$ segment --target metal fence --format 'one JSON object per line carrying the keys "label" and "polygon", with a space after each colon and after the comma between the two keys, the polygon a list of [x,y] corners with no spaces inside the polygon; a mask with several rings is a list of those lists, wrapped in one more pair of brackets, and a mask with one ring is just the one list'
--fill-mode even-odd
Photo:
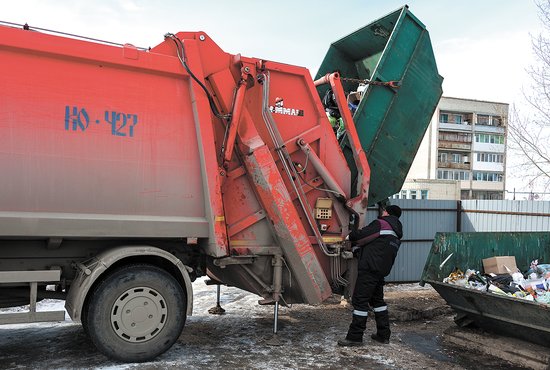
{"label": "metal fence", "polygon": [[[451,232],[462,231],[467,232],[486,231],[550,231],[550,202],[546,201],[471,200],[456,201],[450,200],[392,200],[393,204],[400,206],[404,210],[401,219],[404,229],[404,234],[400,250],[391,273],[386,280],[390,282],[396,282],[419,281],[436,232]],[[374,208],[369,211],[369,219],[375,219],[378,211]]]}

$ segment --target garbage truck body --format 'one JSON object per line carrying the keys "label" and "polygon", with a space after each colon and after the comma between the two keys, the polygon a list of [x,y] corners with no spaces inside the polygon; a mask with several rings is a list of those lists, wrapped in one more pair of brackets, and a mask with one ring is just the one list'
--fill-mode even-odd
{"label": "garbage truck body", "polygon": [[[66,309],[73,320],[79,321],[102,353],[122,361],[146,361],[167,350],[177,339],[192,308],[192,280],[207,274],[214,283],[230,285],[258,294],[264,304],[318,303],[346,286],[349,257],[343,240],[351,229],[366,225],[366,208],[398,191],[442,92],[426,28],[405,7],[365,27],[348,47],[340,47],[339,61],[328,54],[315,84],[307,68],[226,53],[203,31],[166,34],[163,42],[148,51],[128,44],[120,46],[6,26],[0,26],[1,105],[0,110],[0,166],[3,178],[0,189],[0,308],[31,303],[28,313],[0,314],[0,324],[64,319],[63,312],[36,312],[36,301],[46,297],[66,299]],[[327,118],[320,96],[328,87],[334,91],[346,130],[339,142]],[[348,108],[347,94],[358,85],[344,78],[398,82],[368,86],[354,116]],[[371,181],[380,173],[386,185],[369,194]],[[398,113],[405,102],[412,111]]]}

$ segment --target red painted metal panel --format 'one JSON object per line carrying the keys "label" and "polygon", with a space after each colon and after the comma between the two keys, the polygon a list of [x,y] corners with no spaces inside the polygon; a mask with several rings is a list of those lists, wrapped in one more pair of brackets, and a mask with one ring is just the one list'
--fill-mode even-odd
{"label": "red painted metal panel", "polygon": [[[150,73],[152,61],[163,61],[152,70],[158,71],[165,66],[174,67],[174,62],[164,62],[167,57],[148,58],[146,52],[141,52],[142,59],[128,61],[120,48],[55,37],[51,36],[19,31],[22,45],[33,49],[18,49],[2,46],[1,68],[2,104],[0,108],[0,166],[12,181],[4,182],[0,204],[0,209],[4,211],[53,212],[204,217],[202,186],[194,128],[188,77],[183,73]],[[1,35],[2,41],[17,42],[9,38],[13,30]],[[82,57],[70,59],[71,52]]]}
{"label": "red painted metal panel", "polygon": [[[0,110],[0,167],[12,178],[1,189],[0,212],[69,213],[81,215],[117,215],[122,218],[162,216],[206,220],[210,225],[208,233],[189,235],[189,228],[180,236],[199,236],[209,241],[201,244],[205,253],[212,257],[258,255],[258,263],[252,267],[258,276],[250,280],[250,271],[231,264],[215,272],[217,277],[268,297],[275,274],[267,256],[283,255],[292,274],[284,284],[298,283],[299,293],[293,292],[293,301],[316,303],[330,296],[332,279],[330,259],[334,257],[323,240],[321,225],[331,237],[344,237],[348,230],[350,213],[333,212],[333,218],[317,221],[313,216],[316,199],[334,194],[325,189],[328,182],[348,199],[351,192],[350,171],[323,110],[308,69],[225,53],[205,33],[180,33],[166,40],[150,51],[139,51],[130,46],[121,48],[27,31],[0,27],[0,82],[3,88]],[[298,140],[306,144],[317,164],[309,163],[308,154],[297,145]],[[185,69],[175,49],[181,46],[180,54],[188,65]],[[75,234],[60,228],[58,236]],[[288,286],[283,288],[283,298],[290,290]],[[345,199],[333,200],[344,204]]]}

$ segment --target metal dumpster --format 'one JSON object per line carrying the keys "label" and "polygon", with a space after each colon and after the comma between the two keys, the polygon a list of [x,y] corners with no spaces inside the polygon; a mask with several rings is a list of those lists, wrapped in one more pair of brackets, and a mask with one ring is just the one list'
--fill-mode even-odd
{"label": "metal dumpster", "polygon": [[[544,232],[481,232],[477,233],[437,233],[423,271],[421,284],[428,283],[438,292],[457,313],[455,320],[458,326],[464,326],[472,323],[486,330],[523,339],[541,345],[550,346],[550,306],[480,291],[443,283],[442,280],[450,274],[456,266],[464,271],[468,268],[482,271],[482,259],[495,256],[515,255],[518,268],[525,270],[533,259],[546,262],[550,260],[550,233]],[[450,256],[445,264],[440,266]]]}
{"label": "metal dumpster", "polygon": [[[343,78],[377,81],[401,81],[401,87],[397,89],[385,86],[369,85],[353,117],[359,138],[368,159],[371,171],[371,179],[368,199],[370,206],[400,191],[407,174],[442,93],[442,78],[438,73],[429,34],[424,25],[405,6],[332,43],[320,67],[315,79],[338,70]],[[342,145],[349,166],[353,174],[355,170],[353,156],[345,139]],[[344,89],[349,92],[357,89],[357,81],[344,81]],[[327,88],[326,84],[317,88],[319,95],[323,97]]]}

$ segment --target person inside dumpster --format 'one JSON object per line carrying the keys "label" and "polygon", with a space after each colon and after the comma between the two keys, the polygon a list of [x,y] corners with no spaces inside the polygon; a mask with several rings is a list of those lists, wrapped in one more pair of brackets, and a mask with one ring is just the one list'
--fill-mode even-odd
{"label": "person inside dumpster", "polygon": [[328,89],[322,101],[324,107],[328,118],[332,128],[338,140],[342,136],[345,131],[344,124],[332,89]]}
{"label": "person inside dumpster", "polygon": [[399,219],[402,213],[401,208],[395,205],[389,205],[382,212],[380,217],[361,229],[350,233],[349,238],[352,244],[352,249],[358,260],[358,270],[356,282],[352,298],[353,313],[352,320],[346,337],[337,341],[339,346],[357,346],[362,345],[364,332],[366,328],[369,304],[374,312],[377,332],[371,335],[372,340],[388,345],[391,334],[388,311],[383,292],[384,278],[390,273],[400,246],[402,235],[402,225]]}

